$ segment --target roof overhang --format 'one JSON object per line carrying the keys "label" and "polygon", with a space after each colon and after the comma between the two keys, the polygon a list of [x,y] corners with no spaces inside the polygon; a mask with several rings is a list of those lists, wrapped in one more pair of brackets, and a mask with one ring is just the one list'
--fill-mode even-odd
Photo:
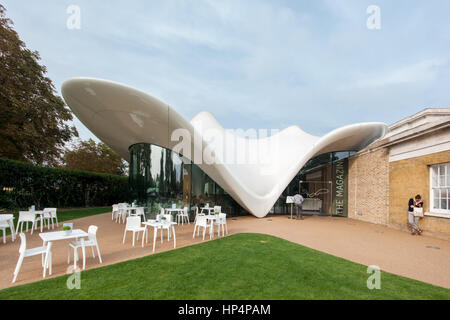
{"label": "roof overhang", "polygon": [[[321,137],[311,135],[294,126],[285,129],[269,137],[257,139],[249,139],[237,136],[222,127],[210,112],[201,112],[189,122],[168,105],[146,93],[122,84],[104,80],[88,78],[73,78],[63,83],[62,94],[66,102],[80,121],[94,133],[98,138],[109,146],[125,159],[129,159],[128,147],[138,143],[150,143],[178,152],[195,163],[239,203],[256,217],[265,217],[285,188],[309,159],[323,153],[335,151],[358,151],[386,135],[387,126],[383,123],[375,122],[355,124],[339,128]],[[171,139],[174,132],[183,132],[191,136],[187,147],[180,151],[180,140]],[[237,159],[243,152],[248,156],[242,162]],[[211,132],[216,136],[211,140]],[[202,159],[196,159],[199,154]]]}

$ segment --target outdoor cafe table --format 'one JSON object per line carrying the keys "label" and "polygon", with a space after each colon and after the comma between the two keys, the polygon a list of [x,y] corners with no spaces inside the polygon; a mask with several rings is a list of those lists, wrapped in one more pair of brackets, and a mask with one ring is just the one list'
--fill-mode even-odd
{"label": "outdoor cafe table", "polygon": [[171,212],[183,212],[183,209],[181,208],[164,208],[165,211],[170,213]]}
{"label": "outdoor cafe table", "polygon": [[[123,209],[127,211],[127,216],[129,215],[133,215],[132,214],[131,212],[134,210],[139,209],[137,208],[142,208],[144,211],[145,207],[138,207],[128,206],[125,208]],[[144,216],[144,222],[145,220],[145,214]]]}
{"label": "outdoor cafe table", "polygon": [[213,238],[214,236],[214,221],[215,221],[218,219],[218,215],[213,214],[215,215],[205,215],[206,219],[211,221],[210,224],[210,234],[211,234]]}
{"label": "outdoor cafe table", "polygon": [[[13,241],[15,241],[16,235],[14,225],[13,223],[14,217],[12,214],[0,214],[0,222],[5,221],[9,224],[11,232],[12,240]],[[5,244],[5,241],[4,242]]]}
{"label": "outdoor cafe table", "polygon": [[[40,216],[40,231],[43,232],[43,219],[44,211],[42,210],[36,210],[32,211],[30,210],[27,212],[32,213],[33,213]],[[37,225],[36,224],[35,229],[37,229]]]}
{"label": "outdoor cafe table", "polygon": [[[31,210],[27,211],[19,211],[21,212],[25,212],[34,214],[39,216],[40,220],[40,231],[43,232],[43,219],[44,211],[42,210]],[[36,224],[34,229],[37,229],[37,224]],[[28,221],[27,224],[27,229],[26,229],[28,232]],[[19,226],[19,224],[17,224],[17,229]]]}
{"label": "outdoor cafe table", "polygon": [[203,210],[207,211],[207,214],[211,214],[211,212],[214,213],[214,208],[212,207],[203,207],[199,209],[201,210],[200,211],[202,214]]}
{"label": "outdoor cafe table", "polygon": [[167,214],[172,214],[172,212],[183,212],[183,209],[179,208],[164,208],[165,212],[169,213]]}
{"label": "outdoor cafe table", "polygon": [[[88,233],[80,229],[75,229],[71,231],[73,232],[68,233],[65,231],[60,231],[40,233],[39,235],[43,241],[43,246],[46,246],[47,243],[53,243],[53,241],[73,239],[76,239],[81,238],[80,243],[81,241],[83,256],[83,269],[85,269],[85,254],[84,237],[88,237]],[[76,263],[76,261],[74,261],[74,266]],[[44,272],[44,278],[45,276],[45,270]]]}
{"label": "outdoor cafe table", "polygon": [[[166,226],[170,225],[173,234],[174,248],[176,248],[176,241],[175,228],[174,226],[178,224],[175,222],[161,222],[154,220],[148,220],[147,222],[143,222],[146,228],[149,226],[153,227],[154,231],[153,246],[153,252],[155,252],[155,247],[157,235],[157,230],[161,228],[161,242],[163,242],[163,230],[162,232],[163,226]],[[144,236],[142,240],[143,242],[144,240]],[[144,231],[147,232],[147,231],[148,230]]]}

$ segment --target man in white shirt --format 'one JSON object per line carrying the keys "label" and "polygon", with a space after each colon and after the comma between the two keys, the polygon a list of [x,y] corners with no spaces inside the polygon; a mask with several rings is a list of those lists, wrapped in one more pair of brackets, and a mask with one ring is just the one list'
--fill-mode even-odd
{"label": "man in white shirt", "polygon": [[300,194],[296,194],[293,199],[296,206],[297,218],[299,220],[303,220],[302,215],[302,205],[304,201],[304,199]]}

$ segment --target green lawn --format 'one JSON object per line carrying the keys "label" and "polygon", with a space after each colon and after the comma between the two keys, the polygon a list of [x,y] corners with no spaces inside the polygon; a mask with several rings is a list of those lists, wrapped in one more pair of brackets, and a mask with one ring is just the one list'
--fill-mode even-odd
{"label": "green lawn", "polygon": [[237,234],[231,236],[108,266],[81,272],[81,289],[68,290],[66,286],[67,276],[49,279],[0,291],[0,299],[450,299],[450,290],[383,272],[381,273],[381,290],[370,290],[366,288],[367,267],[278,238],[259,234]]}
{"label": "green lawn", "polygon": [[[70,209],[57,209],[58,222],[62,222],[71,220],[85,217],[108,212],[111,212],[112,208],[110,207],[98,207],[94,208],[90,208]],[[18,213],[14,220],[14,226],[16,229],[18,218]],[[10,229],[7,229],[5,234],[10,235]],[[31,222],[28,226],[31,227]],[[23,228],[25,231],[25,224]]]}

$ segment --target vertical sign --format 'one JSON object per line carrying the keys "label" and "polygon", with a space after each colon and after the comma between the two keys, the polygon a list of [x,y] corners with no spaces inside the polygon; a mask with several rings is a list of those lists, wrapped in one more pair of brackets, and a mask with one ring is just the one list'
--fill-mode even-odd
{"label": "vertical sign", "polygon": [[339,216],[348,217],[348,185],[347,181],[348,169],[348,158],[342,160],[336,161],[333,165],[333,181],[334,209],[334,214]]}

